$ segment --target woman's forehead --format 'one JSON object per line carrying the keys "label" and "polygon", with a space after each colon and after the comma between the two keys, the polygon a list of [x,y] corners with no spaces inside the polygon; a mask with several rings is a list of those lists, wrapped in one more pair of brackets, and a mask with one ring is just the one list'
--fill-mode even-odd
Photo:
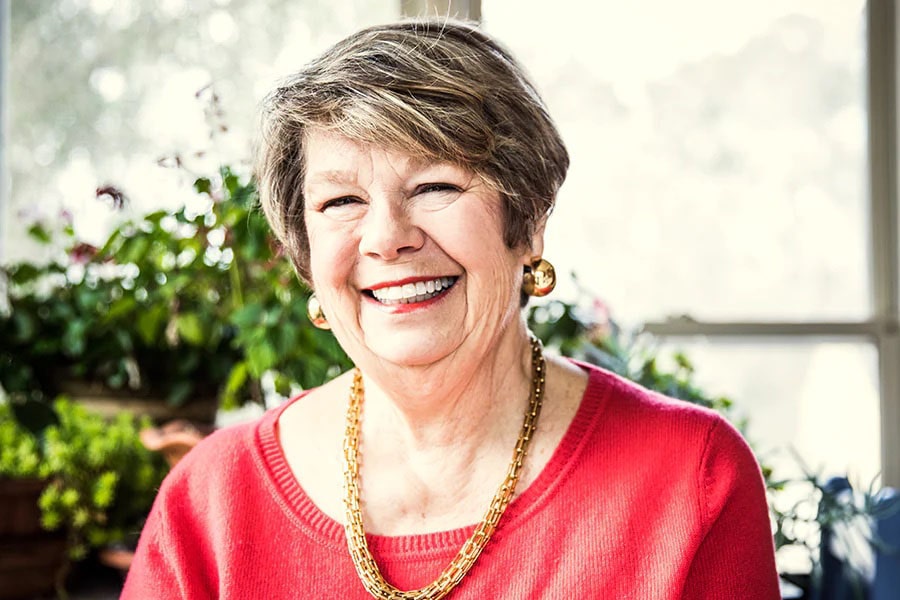
{"label": "woman's forehead", "polygon": [[453,163],[426,156],[365,141],[358,141],[330,131],[314,130],[307,133],[304,147],[307,184],[324,183],[342,183],[356,180],[361,172],[387,168],[399,174],[413,173],[426,169],[441,167],[469,170]]}

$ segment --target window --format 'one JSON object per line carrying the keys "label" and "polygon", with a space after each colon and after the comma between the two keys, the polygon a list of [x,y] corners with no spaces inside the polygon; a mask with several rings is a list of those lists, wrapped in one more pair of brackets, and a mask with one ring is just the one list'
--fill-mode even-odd
{"label": "window", "polygon": [[205,172],[223,162],[247,164],[257,103],[279,77],[304,64],[328,44],[365,25],[399,17],[399,4],[350,0],[330,2],[254,2],[250,0],[165,0],[149,3],[133,0],[41,0],[11,3],[11,37],[8,76],[10,82],[7,157],[13,188],[0,234],[4,260],[14,260],[34,252],[25,239],[23,224],[39,218],[55,220],[64,209],[73,215],[76,230],[89,241],[100,242],[119,215],[98,209],[93,190],[106,182],[124,189],[134,212],[141,213],[152,207],[179,205],[191,196],[188,174],[158,167],[157,160],[179,153],[189,169]]}

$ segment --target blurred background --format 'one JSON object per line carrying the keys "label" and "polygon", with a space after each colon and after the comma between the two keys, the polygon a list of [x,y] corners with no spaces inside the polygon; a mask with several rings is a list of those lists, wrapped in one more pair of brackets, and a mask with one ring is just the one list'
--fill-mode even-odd
{"label": "blurred background", "polygon": [[[70,223],[79,239],[98,247],[122,220],[195,202],[194,176],[224,163],[247,175],[258,102],[274,83],[356,28],[405,16],[447,14],[476,20],[521,59],[547,102],[569,148],[573,164],[549,223],[546,254],[563,277],[554,297],[652,336],[661,361],[678,351],[689,357],[696,386],[731,399],[756,450],[780,477],[801,476],[804,467],[823,475],[845,475],[857,485],[900,485],[900,341],[898,303],[895,47],[894,1],[834,0],[760,0],[735,4],[713,0],[602,2],[527,0],[414,1],[212,0],[9,0],[4,3],[2,185],[0,197],[0,262],[51,259],[60,248],[35,241],[28,228],[34,221]],[[106,185],[124,191],[129,201],[118,211],[97,200],[96,190]]]}

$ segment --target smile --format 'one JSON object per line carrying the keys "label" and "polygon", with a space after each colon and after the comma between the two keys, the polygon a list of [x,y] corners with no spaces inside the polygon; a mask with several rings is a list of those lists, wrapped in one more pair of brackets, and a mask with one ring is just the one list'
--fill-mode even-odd
{"label": "smile", "polygon": [[448,291],[457,281],[459,277],[441,277],[430,280],[418,281],[417,282],[379,288],[365,291],[381,303],[387,305],[420,303],[436,297]]}

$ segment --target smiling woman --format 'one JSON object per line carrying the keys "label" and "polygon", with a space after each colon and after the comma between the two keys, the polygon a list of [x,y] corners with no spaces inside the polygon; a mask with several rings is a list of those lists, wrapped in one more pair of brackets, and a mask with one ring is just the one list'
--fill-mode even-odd
{"label": "smiling woman", "polygon": [[568,167],[568,154],[539,96],[507,51],[468,24],[412,21],[366,29],[337,44],[274,91],[266,101],[258,167],[262,206],[298,272],[316,291],[313,322],[330,328],[357,368],[299,396],[255,423],[223,431],[207,439],[173,470],[160,492],[126,583],[123,598],[484,598],[778,598],[773,551],[761,475],[749,449],[734,429],[710,411],[657,396],[593,367],[545,355],[520,314],[524,298],[552,290],[552,267],[542,258],[544,226]]}

